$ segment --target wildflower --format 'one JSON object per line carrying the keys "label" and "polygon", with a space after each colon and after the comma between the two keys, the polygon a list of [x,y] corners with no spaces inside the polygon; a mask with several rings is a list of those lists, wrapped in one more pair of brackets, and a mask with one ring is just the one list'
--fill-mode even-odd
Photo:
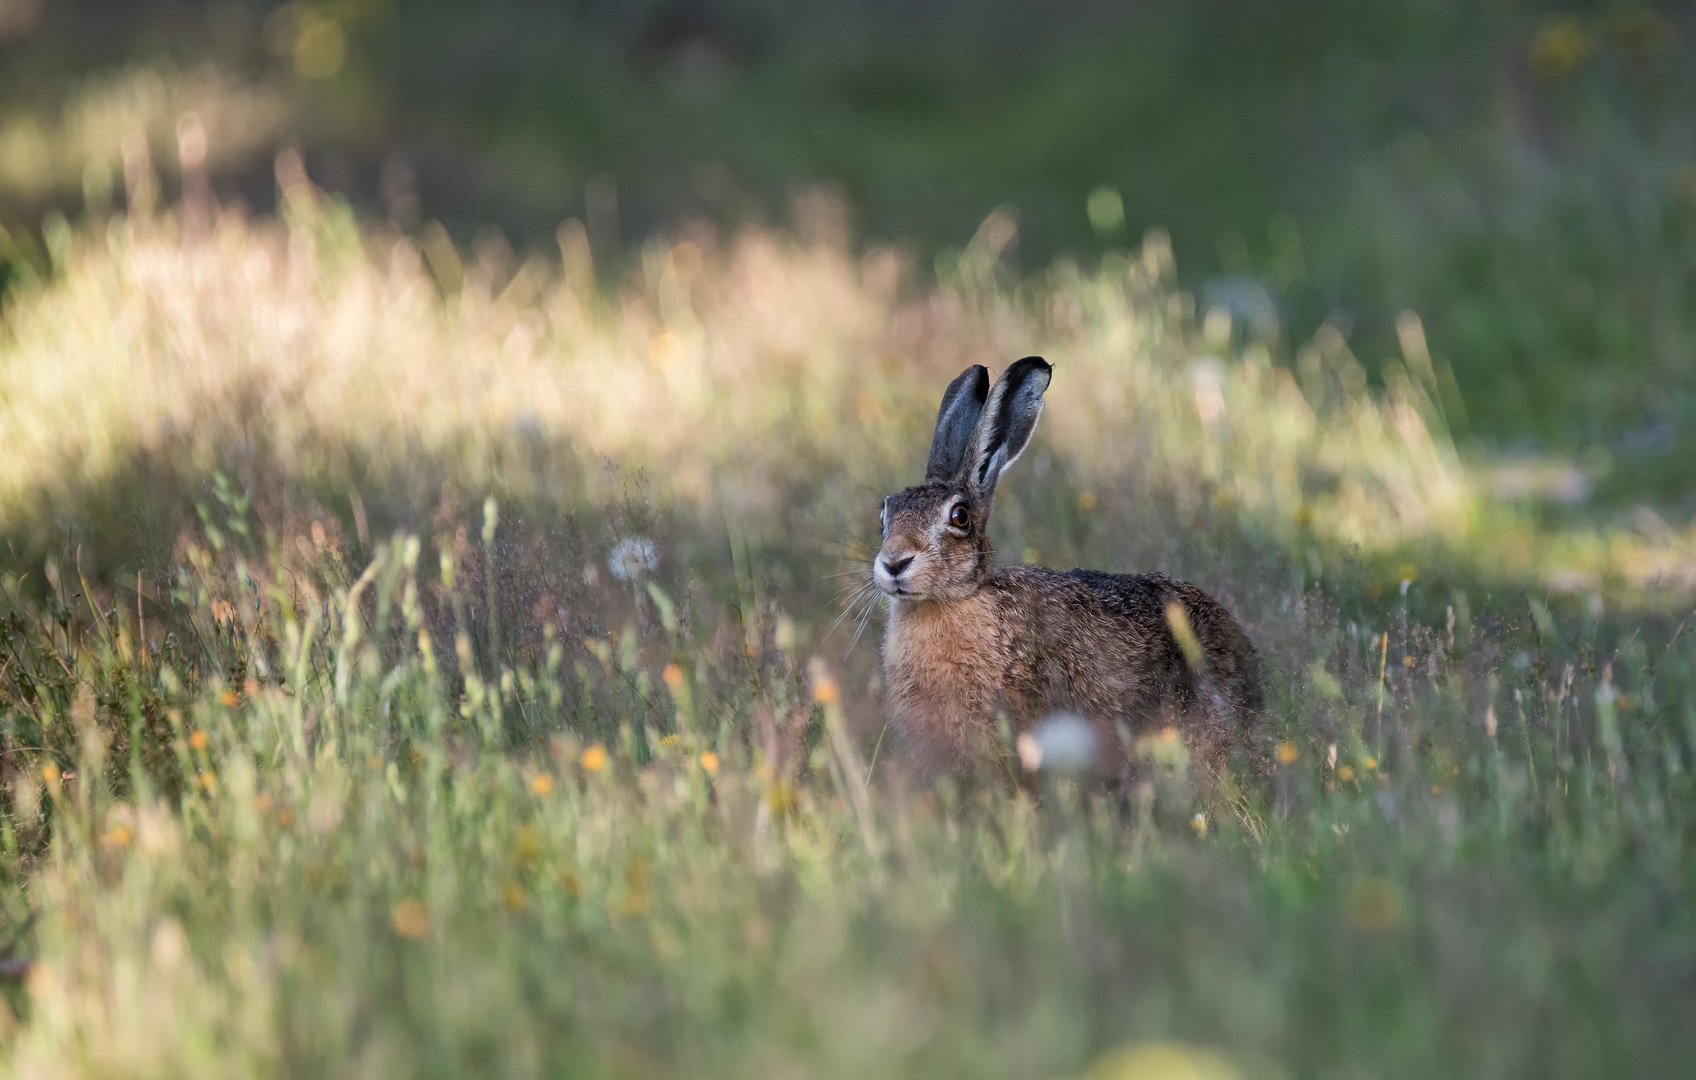
{"label": "wildflower", "polygon": [[407,898],[395,905],[391,913],[391,923],[396,933],[405,938],[416,940],[421,939],[428,934],[430,926],[429,914],[423,903],[415,898]]}
{"label": "wildflower", "polygon": [[1078,495],[1077,502],[1079,509],[1086,512],[1094,509],[1096,505],[1096,496],[1094,492],[1085,490]]}
{"label": "wildflower", "polygon": [[189,735],[188,740],[189,745],[195,750],[200,751],[204,751],[209,744],[209,739],[206,733],[202,730],[196,729]]}
{"label": "wildflower", "polygon": [[1213,1051],[1179,1042],[1150,1042],[1114,1050],[1095,1061],[1084,1074],[1084,1080],[1138,1080],[1155,1077],[1190,1078],[1194,1080],[1239,1080],[1240,1074],[1227,1059]]}
{"label": "wildflower", "polygon": [[115,848],[122,848],[128,846],[131,841],[131,831],[127,825],[120,823],[112,826],[101,839],[105,846]]}
{"label": "wildflower", "polygon": [[239,704],[239,697],[233,690],[225,689],[219,693],[219,699],[222,704],[228,707],[233,707]]}
{"label": "wildflower", "polygon": [[658,568],[657,548],[651,540],[641,537],[632,537],[621,541],[614,548],[608,559],[609,569],[616,579],[622,582],[630,582]]}
{"label": "wildflower", "polygon": [[43,777],[46,782],[51,785],[57,784],[61,775],[59,768],[54,763],[50,762],[43,767],[42,772]]}
{"label": "wildflower", "polygon": [[279,810],[277,818],[279,825],[285,828],[291,828],[295,821],[295,815],[291,809],[285,807]]}
{"label": "wildflower", "polygon": [[216,775],[210,772],[202,772],[197,775],[197,781],[198,785],[209,793],[215,792],[217,785],[217,780]]}
{"label": "wildflower", "polygon": [[608,762],[608,752],[603,743],[595,743],[583,751],[580,757],[580,764],[584,770],[592,773],[599,772]]}
{"label": "wildflower", "polygon": [[1015,745],[1022,765],[1028,772],[1040,769],[1073,770],[1087,768],[1096,756],[1097,738],[1095,730],[1080,716],[1065,711],[1049,715],[1029,732],[1021,734]]}
{"label": "wildflower", "polygon": [[1574,15],[1558,15],[1548,19],[1533,40],[1531,52],[1532,65],[1539,74],[1551,78],[1557,78],[1568,74],[1582,65],[1591,52],[1591,43],[1584,24]]}
{"label": "wildflower", "polygon": [[1369,756],[1365,760],[1364,765],[1369,770],[1375,770],[1378,765],[1377,758]]}
{"label": "wildflower", "polygon": [[674,692],[682,686],[684,679],[684,674],[682,668],[674,662],[666,665],[662,673],[662,678],[667,687]]}
{"label": "wildflower", "polygon": [[1276,756],[1279,763],[1288,765],[1296,761],[1299,756],[1299,751],[1293,742],[1283,741],[1277,746]]}
{"label": "wildflower", "polygon": [[1204,813],[1198,812],[1192,817],[1191,822],[1192,827],[1198,835],[1205,835],[1207,831],[1207,820]]}
{"label": "wildflower", "polygon": [[716,777],[719,767],[719,757],[714,751],[706,751],[701,754],[699,759],[701,767],[709,776]]}
{"label": "wildflower", "polygon": [[839,688],[833,677],[823,670],[822,664],[815,671],[815,676],[812,693],[814,699],[817,703],[826,705],[836,702],[839,696]]}
{"label": "wildflower", "polygon": [[1351,765],[1344,764],[1337,769],[1337,779],[1343,782],[1348,782],[1353,780],[1354,776],[1354,770]]}
{"label": "wildflower", "polygon": [[527,905],[527,899],[523,889],[518,883],[514,882],[506,885],[503,891],[503,901],[509,910],[516,912],[523,911]]}
{"label": "wildflower", "polygon": [[1442,794],[1442,787],[1437,784],[1431,784],[1430,791],[1433,796],[1437,796]]}
{"label": "wildflower", "polygon": [[533,793],[539,796],[546,796],[551,792],[553,785],[553,780],[550,774],[544,773],[539,773],[530,780],[530,787]]}
{"label": "wildflower", "polygon": [[675,748],[679,742],[679,736],[675,733],[670,733],[661,737],[660,742],[663,747],[670,748]]}

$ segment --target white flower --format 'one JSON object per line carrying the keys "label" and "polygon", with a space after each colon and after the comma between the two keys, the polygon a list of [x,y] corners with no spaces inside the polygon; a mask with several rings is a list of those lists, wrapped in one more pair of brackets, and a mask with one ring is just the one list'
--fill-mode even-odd
{"label": "white flower", "polygon": [[632,537],[621,541],[614,548],[608,560],[609,571],[621,582],[629,582],[657,569],[658,555],[656,547],[652,541],[643,537]]}
{"label": "white flower", "polygon": [[1088,767],[1095,759],[1097,748],[1097,733],[1088,721],[1074,713],[1057,712],[1044,719],[1030,731],[1018,736],[1017,749],[1023,766],[1028,772],[1039,769],[1062,770],[1076,770]]}

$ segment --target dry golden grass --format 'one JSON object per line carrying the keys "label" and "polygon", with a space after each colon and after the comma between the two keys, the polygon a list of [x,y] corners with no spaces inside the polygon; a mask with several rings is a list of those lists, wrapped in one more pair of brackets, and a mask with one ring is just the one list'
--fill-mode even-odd
{"label": "dry golden grass", "polygon": [[[1090,272],[1069,264],[1012,284],[997,264],[1012,223],[992,216],[943,283],[927,287],[894,249],[855,255],[825,227],[802,223],[813,243],[773,229],[652,244],[613,295],[599,287],[583,230],[573,222],[559,230],[559,255],[517,261],[498,243],[466,262],[437,227],[415,239],[361,228],[284,157],[287,225],[222,215],[205,235],[183,237],[178,218],[113,222],[80,234],[61,279],[11,306],[0,345],[0,436],[9,452],[0,484],[0,522],[14,529],[45,519],[117,478],[138,456],[198,475],[220,468],[255,483],[254,469],[333,485],[364,477],[377,484],[415,457],[441,462],[472,491],[493,487],[521,498],[546,488],[593,489],[606,459],[649,471],[657,497],[744,515],[752,528],[780,521],[786,492],[799,485],[835,491],[850,482],[895,487],[913,475],[940,385],[969,362],[997,368],[1034,351],[1057,364],[1043,437],[1088,500],[1160,493],[1181,508],[1206,503],[1236,511],[1259,534],[1285,544],[1353,545],[1368,555],[1413,551],[1454,554],[1489,572],[1542,579],[1565,591],[1696,584],[1691,538],[1669,531],[1548,534],[1487,496],[1483,475],[1458,457],[1434,402],[1438,380],[1418,335],[1375,390],[1340,336],[1327,328],[1290,358],[1216,311],[1200,320],[1173,280],[1170,250],[1159,234]],[[816,198],[803,212],[828,223],[833,209]],[[545,469],[524,449],[545,448]]]}

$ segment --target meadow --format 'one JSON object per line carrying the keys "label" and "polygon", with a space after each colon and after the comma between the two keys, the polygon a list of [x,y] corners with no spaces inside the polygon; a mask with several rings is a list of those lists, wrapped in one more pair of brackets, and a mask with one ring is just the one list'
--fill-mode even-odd
{"label": "meadow", "polygon": [[[1021,275],[1004,259],[1017,225],[995,214],[937,279],[897,248],[854,248],[830,196],[800,197],[790,227],[688,228],[649,243],[609,285],[582,225],[568,221],[546,255],[362,222],[284,153],[276,220],[197,206],[64,225],[50,235],[52,272],[10,296],[0,329],[0,521],[10,549],[0,584],[0,911],[5,919],[0,1059],[14,1076],[601,1076],[1340,1077],[1676,1075],[1696,1056],[1688,990],[1696,970],[1691,849],[1696,707],[1692,540],[1670,528],[1573,527],[1498,495],[1488,465],[1456,451],[1441,402],[1451,378],[1412,311],[1397,319],[1400,352],[1373,382],[1334,329],[1294,346],[1179,289],[1167,238]],[[1197,788],[1176,739],[1140,743],[1145,778],[1129,793],[1045,773],[1039,805],[1012,785],[916,782],[880,710],[875,611],[848,606],[876,542],[879,495],[917,480],[940,388],[967,363],[1001,366],[1034,351],[1057,368],[1035,444],[1003,483],[994,536],[1002,560],[1164,571],[1196,581],[1236,610],[1267,661],[1271,785],[1230,799]]]}

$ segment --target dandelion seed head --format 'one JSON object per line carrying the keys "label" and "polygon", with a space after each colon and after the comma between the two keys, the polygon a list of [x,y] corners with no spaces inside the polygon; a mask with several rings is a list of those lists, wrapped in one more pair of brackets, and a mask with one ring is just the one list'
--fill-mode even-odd
{"label": "dandelion seed head", "polygon": [[1068,712],[1058,712],[1049,715],[1028,732],[1020,736],[1017,746],[1022,764],[1027,771],[1042,769],[1062,771],[1084,769],[1096,758],[1098,738],[1094,728],[1081,716]]}
{"label": "dandelion seed head", "polygon": [[656,545],[645,537],[630,537],[619,542],[613,549],[608,560],[609,570],[618,581],[627,582],[637,580],[658,568],[658,555]]}

